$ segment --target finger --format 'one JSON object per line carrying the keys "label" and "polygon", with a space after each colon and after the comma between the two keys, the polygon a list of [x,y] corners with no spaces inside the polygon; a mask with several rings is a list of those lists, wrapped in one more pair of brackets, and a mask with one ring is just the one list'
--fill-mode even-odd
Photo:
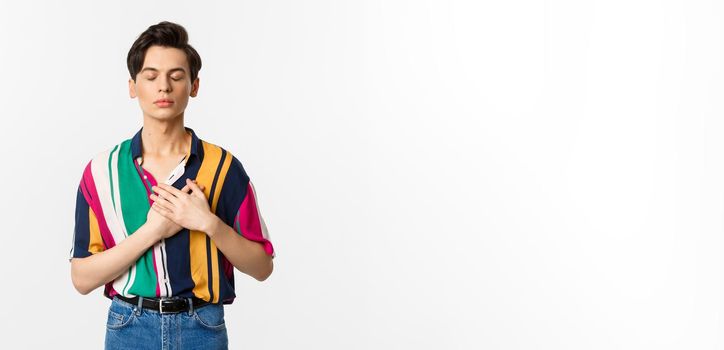
{"label": "finger", "polygon": [[159,197],[158,195],[153,194],[148,197],[154,201],[154,204],[158,204],[162,207],[166,209],[171,210],[174,204],[170,202],[163,197]]}
{"label": "finger", "polygon": [[193,181],[189,179],[187,179],[187,185],[191,187],[193,191],[192,195],[197,195],[197,197],[203,198],[205,199],[206,198],[204,192],[203,194],[203,190]]}
{"label": "finger", "polygon": [[[177,201],[179,200],[175,195],[167,190],[167,186],[166,188],[157,186],[152,187],[152,189],[163,199],[167,200],[167,201],[172,203],[174,206],[178,205]],[[178,191],[180,194],[181,192],[174,188],[174,190]]]}
{"label": "finger", "polygon": [[197,180],[195,179],[193,179],[192,182],[198,186],[201,190],[204,190],[205,188],[206,187],[202,184],[198,184]]}
{"label": "finger", "polygon": [[156,211],[163,216],[170,219],[170,217],[172,213],[171,211],[159,205],[158,202],[155,202],[151,207],[152,209]]}
{"label": "finger", "polygon": [[160,183],[159,186],[164,189],[168,192],[172,194],[177,197],[181,196],[184,193],[180,190],[175,188],[175,187],[162,183]]}
{"label": "finger", "polygon": [[166,189],[162,187],[159,185],[155,186],[152,186],[152,191],[158,195],[169,197],[175,197],[173,194]]}
{"label": "finger", "polygon": [[[192,190],[188,184],[181,189],[182,192],[186,193],[190,193]],[[203,185],[199,185],[197,184],[202,191],[204,190],[205,186]],[[194,180],[193,180],[191,181],[196,181]]]}

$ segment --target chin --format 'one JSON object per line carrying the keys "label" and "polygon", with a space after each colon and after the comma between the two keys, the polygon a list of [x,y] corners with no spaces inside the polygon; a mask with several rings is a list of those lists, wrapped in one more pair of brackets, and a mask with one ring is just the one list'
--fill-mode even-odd
{"label": "chin", "polygon": [[168,111],[164,113],[158,113],[157,111],[153,111],[155,112],[145,114],[152,118],[158,120],[167,121],[172,120],[177,118],[181,115],[180,114],[175,112],[176,111]]}
{"label": "chin", "polygon": [[148,116],[152,119],[165,122],[173,120],[179,117],[179,115],[178,114],[172,115],[167,115],[149,114],[145,114]]}

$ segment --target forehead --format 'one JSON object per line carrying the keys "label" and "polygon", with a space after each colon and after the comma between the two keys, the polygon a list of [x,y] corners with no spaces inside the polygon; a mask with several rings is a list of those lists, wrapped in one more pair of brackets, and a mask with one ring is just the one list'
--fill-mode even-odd
{"label": "forehead", "polygon": [[160,71],[164,71],[179,67],[183,67],[188,73],[188,63],[185,52],[180,49],[169,47],[164,47],[155,45],[148,48],[146,52],[142,69],[149,67],[155,68]]}

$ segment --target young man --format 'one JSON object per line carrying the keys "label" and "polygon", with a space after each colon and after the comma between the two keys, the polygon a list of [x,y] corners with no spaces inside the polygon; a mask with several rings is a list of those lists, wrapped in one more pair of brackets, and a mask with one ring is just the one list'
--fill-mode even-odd
{"label": "young man", "polygon": [[80,294],[86,294],[105,284],[104,295],[112,300],[108,312],[105,340],[106,349],[124,348],[141,349],[224,349],[229,347],[224,317],[224,305],[234,301],[234,268],[263,282],[272,272],[275,253],[257,204],[256,192],[240,161],[225,149],[200,139],[193,130],[184,125],[184,112],[189,98],[198,94],[201,58],[189,44],[186,30],[180,25],[164,21],[150,27],[138,37],[127,55],[130,98],[137,98],[143,113],[143,127],[132,137],[96,155],[85,167],[77,193],[75,230],[70,254],[72,282]]}

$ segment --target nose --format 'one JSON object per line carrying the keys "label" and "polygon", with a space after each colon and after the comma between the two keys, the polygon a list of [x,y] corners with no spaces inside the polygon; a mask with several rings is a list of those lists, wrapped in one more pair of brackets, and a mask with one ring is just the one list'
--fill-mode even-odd
{"label": "nose", "polygon": [[160,82],[159,91],[162,92],[170,92],[171,90],[171,85],[168,80],[168,78],[161,78],[163,79],[158,79]]}

